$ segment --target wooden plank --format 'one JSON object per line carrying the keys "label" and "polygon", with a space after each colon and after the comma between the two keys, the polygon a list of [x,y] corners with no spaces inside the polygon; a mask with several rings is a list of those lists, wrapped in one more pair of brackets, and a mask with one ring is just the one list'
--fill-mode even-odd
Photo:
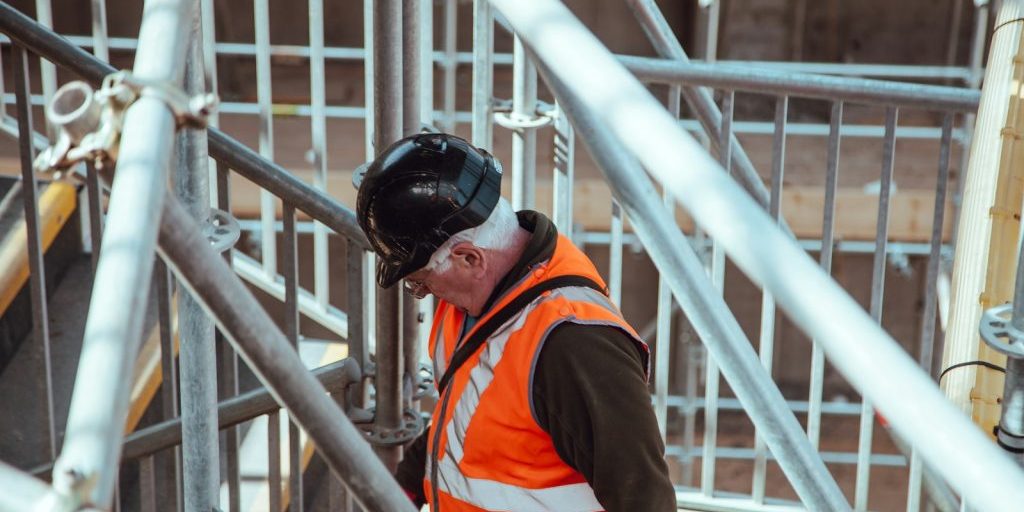
{"label": "wooden plank", "polygon": [[[890,214],[889,240],[899,242],[927,242],[930,238],[934,199],[934,191],[930,189],[900,189],[893,193]],[[837,195],[836,239],[873,241],[875,236],[878,195],[865,193],[861,188],[840,188]],[[820,239],[824,198],[823,187],[789,186],[783,192],[783,215],[797,236],[804,239]],[[574,191],[574,222],[589,230],[609,230],[611,194],[606,184],[598,179],[576,180]],[[232,175],[231,200],[233,213],[240,218],[256,218],[259,214],[259,200],[258,187],[237,175]],[[351,208],[355,203],[356,191],[352,185],[351,172],[335,171],[328,174],[327,187],[329,193]],[[550,214],[551,200],[551,182],[537,181],[537,206],[540,211]],[[951,233],[950,218],[952,207],[947,202],[944,240],[948,240]],[[692,221],[681,212],[677,218],[684,230],[692,231]],[[306,181],[311,181],[312,171],[296,171],[295,175]],[[503,189],[508,193],[508,179]]]}

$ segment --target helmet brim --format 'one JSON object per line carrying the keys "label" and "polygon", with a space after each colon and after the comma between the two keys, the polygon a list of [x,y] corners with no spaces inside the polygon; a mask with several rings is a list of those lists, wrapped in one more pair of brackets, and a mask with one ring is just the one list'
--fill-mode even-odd
{"label": "helmet brim", "polygon": [[376,279],[377,283],[381,288],[388,289],[407,276],[425,266],[425,262],[419,262],[418,260],[402,261],[388,261],[378,256],[376,267]]}

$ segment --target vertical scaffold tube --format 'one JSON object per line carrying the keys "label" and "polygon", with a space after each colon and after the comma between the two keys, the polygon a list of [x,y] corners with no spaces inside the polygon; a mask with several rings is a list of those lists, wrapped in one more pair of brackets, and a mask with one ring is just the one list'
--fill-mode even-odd
{"label": "vertical scaffold tube", "polygon": [[[400,0],[374,0],[373,26],[374,108],[374,148],[377,156],[391,144],[401,138],[403,132],[402,19],[402,4]],[[401,286],[393,286],[388,289],[377,288],[376,346],[377,360],[375,384],[376,390],[375,427],[384,430],[401,428],[402,423],[402,375],[404,366],[402,357],[400,301]],[[389,469],[394,470],[401,457],[401,446],[378,447],[378,452]]]}
{"label": "vertical scaffold tube", "polygon": [[[70,407],[63,451],[55,466],[53,481],[59,492],[80,493],[82,500],[100,508],[107,508],[112,504],[124,425],[128,407],[132,367],[139,347],[153,264],[160,209],[166,195],[166,174],[173,146],[174,118],[164,102],[155,96],[142,96],[127,110],[121,137],[117,172],[110,193],[108,219],[101,246],[102,253],[96,273],[78,368]],[[133,73],[138,79],[177,85],[181,83],[193,5],[193,0],[149,0],[145,5]]]}
{"label": "vertical scaffold tube", "polygon": [[[178,294],[178,305],[180,346],[179,357],[182,430],[183,435],[182,450],[184,497],[184,510],[211,510],[219,505],[220,466],[218,441],[216,359],[213,322],[190,294]],[[205,130],[189,129],[178,133],[176,142],[177,162],[173,180],[175,193],[197,224],[204,224],[209,220],[210,204],[207,135]],[[188,24],[191,33],[185,65],[184,91],[190,95],[203,94],[205,90],[201,24],[198,0],[186,0],[192,2],[193,15]]]}

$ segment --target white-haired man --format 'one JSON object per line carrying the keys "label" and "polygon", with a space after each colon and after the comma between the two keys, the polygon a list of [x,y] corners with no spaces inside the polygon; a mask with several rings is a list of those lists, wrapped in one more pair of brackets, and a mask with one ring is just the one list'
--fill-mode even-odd
{"label": "white-haired man", "polygon": [[491,155],[450,134],[423,134],[397,141],[369,166],[357,197],[357,217],[379,258],[377,277],[380,286],[389,287],[403,279],[406,291],[420,298],[430,294],[439,300],[429,345],[439,396],[429,430],[409,447],[396,476],[416,504],[429,503],[432,511],[525,510],[589,511],[675,511],[675,498],[647,388],[649,349],[607,297],[604,284],[592,263],[541,214],[529,211],[515,213],[500,195],[501,166]]}

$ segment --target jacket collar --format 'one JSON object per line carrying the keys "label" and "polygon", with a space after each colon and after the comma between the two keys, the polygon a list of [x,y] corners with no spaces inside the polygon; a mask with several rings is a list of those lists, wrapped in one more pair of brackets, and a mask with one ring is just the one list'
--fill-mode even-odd
{"label": "jacket collar", "polygon": [[520,258],[512,268],[498,283],[485,304],[481,317],[485,315],[495,303],[525,277],[533,267],[550,259],[554,253],[558,237],[558,232],[553,222],[547,217],[541,213],[529,210],[517,212],[517,217],[521,228],[531,233],[530,238]]}

